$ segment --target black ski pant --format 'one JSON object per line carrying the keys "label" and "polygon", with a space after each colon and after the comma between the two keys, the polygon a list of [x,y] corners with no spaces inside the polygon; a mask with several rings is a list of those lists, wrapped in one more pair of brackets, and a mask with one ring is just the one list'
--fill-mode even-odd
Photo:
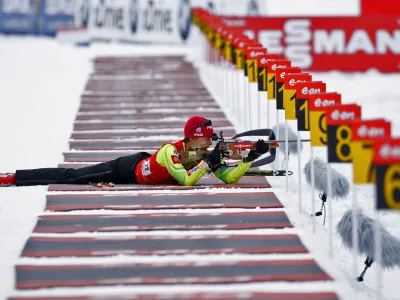
{"label": "black ski pant", "polygon": [[131,184],[136,183],[135,170],[138,163],[142,160],[151,156],[149,153],[143,152],[139,152],[139,153],[127,156],[120,157],[116,159],[107,162],[101,163],[91,166],[74,169],[72,168],[45,168],[21,170],[16,170],[15,178],[16,186],[29,186],[38,185],[61,184],[89,184],[89,182],[112,182],[116,184]]}

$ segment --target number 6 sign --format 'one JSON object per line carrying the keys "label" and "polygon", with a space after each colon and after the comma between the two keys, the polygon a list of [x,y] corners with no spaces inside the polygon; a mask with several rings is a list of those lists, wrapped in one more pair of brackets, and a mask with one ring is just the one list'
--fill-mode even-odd
{"label": "number 6 sign", "polygon": [[376,191],[377,209],[400,209],[400,139],[388,139],[386,140],[380,140],[374,143],[374,164],[376,168]]}

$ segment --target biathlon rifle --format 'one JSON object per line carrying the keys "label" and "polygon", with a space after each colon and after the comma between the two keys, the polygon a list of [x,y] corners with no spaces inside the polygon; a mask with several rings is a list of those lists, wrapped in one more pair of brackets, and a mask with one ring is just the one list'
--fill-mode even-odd
{"label": "biathlon rifle", "polygon": [[[253,162],[252,167],[255,167],[271,163],[275,160],[276,153],[276,149],[279,145],[275,139],[275,135],[272,129],[257,129],[244,132],[236,135],[228,139],[224,138],[222,130],[218,135],[214,133],[212,140],[217,142],[217,145],[221,151],[226,166],[226,160],[244,160],[246,159],[242,156],[243,152],[255,149],[256,143],[258,141],[243,140],[237,139],[244,136],[254,136],[263,137],[267,147],[269,155],[266,157]],[[209,150],[196,150],[189,151],[180,151],[180,159],[182,163],[187,163],[204,159],[209,154]]]}
{"label": "biathlon rifle", "polygon": [[[268,156],[254,161],[250,167],[257,167],[271,163],[276,159],[276,150],[279,146],[279,142],[286,142],[283,140],[276,140],[275,134],[272,129],[254,129],[256,130],[251,130],[240,133],[228,139],[224,138],[222,130],[218,136],[215,132],[211,140],[218,142],[217,144],[223,155],[224,162],[226,166],[234,166],[238,164],[228,165],[227,160],[246,161],[246,158],[242,156],[243,152],[255,149],[257,141],[245,140],[238,139],[244,137],[255,136],[261,138],[263,138],[268,150]],[[181,163],[187,163],[200,160],[206,158],[210,151],[208,150],[199,150],[185,151],[181,151],[180,156]],[[297,140],[290,140],[287,142],[297,142]],[[307,141],[306,139],[301,141]]]}

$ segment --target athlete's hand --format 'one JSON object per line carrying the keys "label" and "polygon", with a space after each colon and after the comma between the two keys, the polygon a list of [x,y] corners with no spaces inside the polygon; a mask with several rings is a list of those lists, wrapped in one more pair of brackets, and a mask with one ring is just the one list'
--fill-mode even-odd
{"label": "athlete's hand", "polygon": [[219,168],[221,164],[222,154],[219,148],[219,144],[217,144],[213,150],[206,156],[206,162],[209,166],[212,171],[214,172],[219,169]]}
{"label": "athlete's hand", "polygon": [[249,162],[253,161],[257,159],[264,154],[268,152],[269,148],[263,139],[259,139],[256,144],[256,149],[252,150],[250,150],[245,160],[245,162]]}

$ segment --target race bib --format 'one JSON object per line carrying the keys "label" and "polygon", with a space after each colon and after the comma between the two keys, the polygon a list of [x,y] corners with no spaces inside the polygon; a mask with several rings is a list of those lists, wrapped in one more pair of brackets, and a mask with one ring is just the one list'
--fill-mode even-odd
{"label": "race bib", "polygon": [[141,167],[142,174],[143,176],[147,176],[151,174],[150,164],[150,160],[146,160],[148,161],[144,161],[143,165],[142,163],[142,169]]}

